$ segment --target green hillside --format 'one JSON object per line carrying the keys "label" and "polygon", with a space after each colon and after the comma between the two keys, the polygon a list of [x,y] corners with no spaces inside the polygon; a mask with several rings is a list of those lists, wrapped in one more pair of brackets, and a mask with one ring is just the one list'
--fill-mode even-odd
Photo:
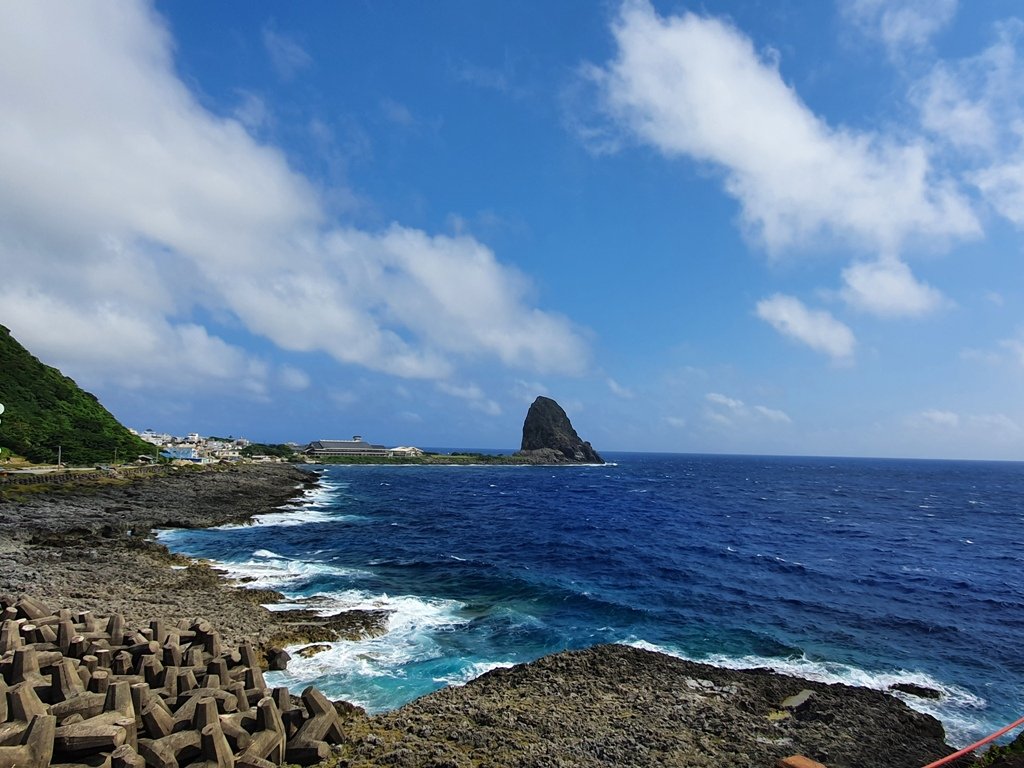
{"label": "green hillside", "polygon": [[64,463],[80,465],[111,461],[116,453],[119,458],[132,458],[143,453],[152,455],[153,447],[133,435],[114,418],[95,398],[55,368],[43,364],[14,339],[6,327],[0,326],[0,401],[6,409],[0,417],[0,448],[5,448],[36,463],[56,463],[59,445]]}

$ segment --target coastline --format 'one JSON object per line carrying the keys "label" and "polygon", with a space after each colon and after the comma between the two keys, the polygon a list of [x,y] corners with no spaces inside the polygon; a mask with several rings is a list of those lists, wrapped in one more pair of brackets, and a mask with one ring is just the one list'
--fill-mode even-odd
{"label": "coastline", "polygon": [[[833,766],[866,764],[884,753],[889,764],[914,768],[950,752],[937,720],[914,712],[892,696],[845,686],[828,686],[763,671],[738,672],[693,664],[655,653],[616,646],[600,646],[583,651],[558,654],[507,670],[495,670],[462,687],[445,688],[394,711],[371,717],[352,711],[339,754],[352,766],[383,763],[403,765],[768,765],[780,757],[801,752]],[[17,501],[0,501],[0,593],[30,595],[61,607],[123,614],[130,624],[203,616],[232,643],[247,639],[266,646],[290,631],[294,642],[315,642],[315,616],[269,611],[258,604],[273,601],[276,595],[235,587],[210,566],[173,555],[146,537],[158,527],[201,527],[242,522],[292,500],[316,478],[290,465],[244,465],[223,470],[181,471],[137,481],[51,490]],[[781,702],[804,689],[814,693],[810,707],[789,711]]]}
{"label": "coastline", "polygon": [[231,644],[247,639],[258,647],[280,646],[299,638],[321,639],[382,630],[380,617],[354,614],[346,622],[334,616],[333,629],[323,627],[329,620],[286,612],[273,612],[260,605],[284,599],[279,593],[245,589],[227,580],[211,565],[175,554],[151,538],[157,528],[195,528],[244,523],[256,515],[273,511],[316,483],[316,475],[287,464],[241,465],[222,468],[171,468],[163,474],[127,480],[88,481],[64,486],[43,487],[0,500],[0,594],[32,597],[49,604],[108,615],[118,613],[131,625],[144,625],[155,616],[170,621],[200,617],[212,622]]}

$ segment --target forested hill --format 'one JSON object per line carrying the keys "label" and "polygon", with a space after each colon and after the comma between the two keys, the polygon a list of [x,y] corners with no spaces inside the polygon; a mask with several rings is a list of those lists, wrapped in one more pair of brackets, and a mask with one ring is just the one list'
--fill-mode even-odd
{"label": "forested hill", "polygon": [[0,324],[0,401],[6,409],[0,417],[0,446],[37,463],[56,463],[59,445],[64,463],[79,465],[112,461],[116,453],[119,458],[133,458],[140,454],[152,454],[153,447],[133,435],[112,416],[98,401],[95,396],[81,389],[71,378],[65,376],[57,369],[42,363],[12,337],[8,329]]}

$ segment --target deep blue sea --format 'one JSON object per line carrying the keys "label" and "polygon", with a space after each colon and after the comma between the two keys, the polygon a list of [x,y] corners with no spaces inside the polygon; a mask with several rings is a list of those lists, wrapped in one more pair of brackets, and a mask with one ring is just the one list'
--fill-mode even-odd
{"label": "deep blue sea", "polygon": [[385,637],[340,643],[308,660],[294,657],[287,672],[269,676],[274,685],[315,683],[331,697],[347,699],[374,711],[392,708],[445,685],[462,683],[489,669],[601,642],[626,643],[733,668],[764,666],[818,680],[884,688],[903,680],[942,690],[938,703],[904,696],[907,702],[942,719],[951,743],[962,745],[1024,715],[1024,463],[632,454],[610,454],[606,466],[537,467],[335,466],[322,470],[320,487],[249,526],[163,532],[161,540],[176,551],[221,562],[234,577],[256,577],[250,586],[277,588],[296,603],[326,614],[347,608],[384,607],[393,611]]}

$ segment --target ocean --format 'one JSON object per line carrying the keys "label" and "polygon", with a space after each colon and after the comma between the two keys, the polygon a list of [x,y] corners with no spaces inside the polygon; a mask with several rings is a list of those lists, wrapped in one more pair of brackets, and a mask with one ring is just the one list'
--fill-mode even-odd
{"label": "ocean", "polygon": [[251,579],[248,586],[277,588],[293,602],[280,607],[309,607],[324,615],[348,608],[390,609],[388,634],[367,641],[331,643],[331,650],[306,659],[294,655],[287,671],[268,675],[271,685],[316,685],[332,698],[344,698],[373,712],[391,709],[445,685],[464,683],[489,669],[529,661],[553,652],[613,641],[733,668],[766,667],[811,679],[885,689],[897,682],[913,682],[942,692],[937,702],[900,694],[907,703],[942,720],[949,742],[960,747],[1024,715],[1024,463],[643,454],[609,454],[606,466],[331,466],[321,469],[319,486],[301,494],[295,502],[246,526],[164,531],[159,538],[174,551],[219,562],[234,577]]}

